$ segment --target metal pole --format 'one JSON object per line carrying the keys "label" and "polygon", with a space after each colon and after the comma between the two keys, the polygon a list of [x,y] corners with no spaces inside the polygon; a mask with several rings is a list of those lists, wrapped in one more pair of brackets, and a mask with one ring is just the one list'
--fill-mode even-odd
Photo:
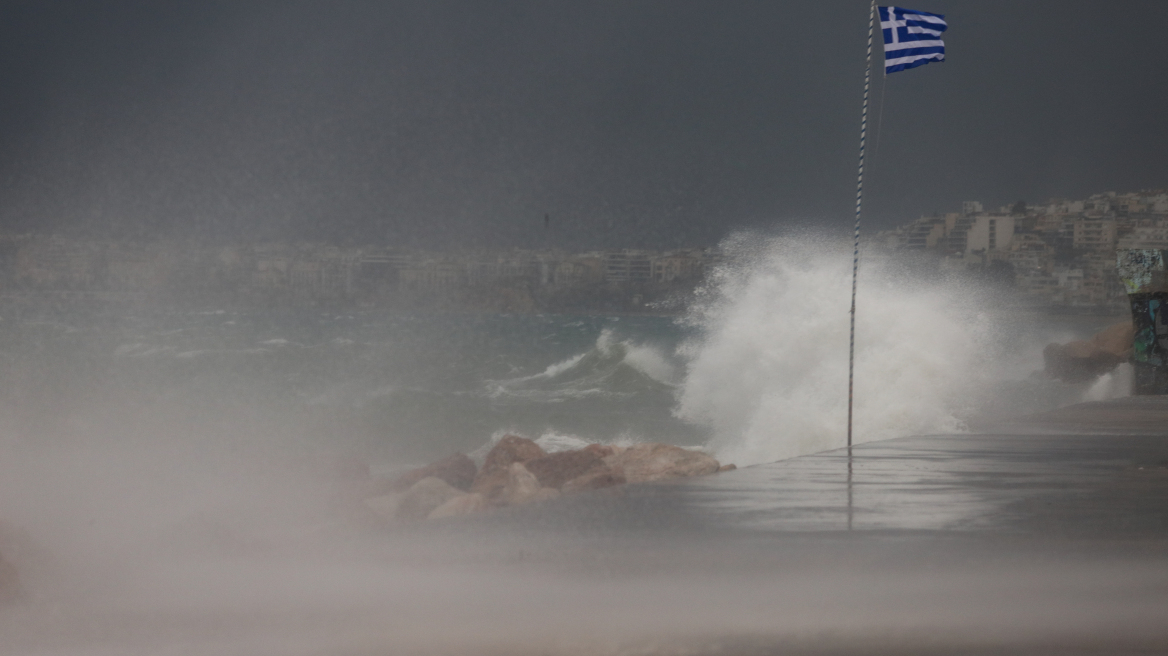
{"label": "metal pole", "polygon": [[853,418],[856,302],[860,241],[860,234],[863,188],[864,162],[872,53],[872,44],[876,5],[875,0],[871,0],[870,7],[866,70],[865,71],[857,187],[854,239],[854,248],[850,318],[849,363],[848,398],[847,443],[850,459],[853,442]]}

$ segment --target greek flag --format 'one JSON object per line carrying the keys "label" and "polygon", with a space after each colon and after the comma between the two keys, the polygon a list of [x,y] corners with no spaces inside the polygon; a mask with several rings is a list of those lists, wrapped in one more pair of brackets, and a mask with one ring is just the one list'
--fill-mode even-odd
{"label": "greek flag", "polygon": [[941,35],[948,27],[942,15],[894,7],[878,7],[885,48],[885,70],[886,74],[905,70],[926,64],[932,61],[944,61],[945,48]]}

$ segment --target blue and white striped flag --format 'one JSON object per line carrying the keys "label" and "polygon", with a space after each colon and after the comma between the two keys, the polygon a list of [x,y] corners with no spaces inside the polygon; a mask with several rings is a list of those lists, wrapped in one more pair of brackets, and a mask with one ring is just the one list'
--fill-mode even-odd
{"label": "blue and white striped flag", "polygon": [[926,64],[932,61],[944,61],[945,48],[941,35],[948,27],[942,15],[894,7],[878,7],[885,48],[885,70],[886,74],[909,69]]}

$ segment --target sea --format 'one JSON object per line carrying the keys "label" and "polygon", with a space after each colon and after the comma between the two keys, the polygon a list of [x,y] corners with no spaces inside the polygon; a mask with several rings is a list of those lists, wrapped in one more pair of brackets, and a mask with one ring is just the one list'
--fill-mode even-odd
{"label": "sea", "polygon": [[[844,243],[752,237],[725,245],[733,257],[707,279],[683,314],[597,315],[424,313],[379,309],[340,311],[149,304],[78,306],[16,299],[0,303],[0,555],[14,564],[25,594],[18,603],[0,608],[0,654],[588,654],[777,653],[734,641],[776,630],[816,653],[871,653],[872,635],[935,640],[937,627],[973,627],[981,637],[985,608],[1001,610],[994,626],[1013,626],[1015,608],[1050,610],[1048,601],[1074,598],[1057,585],[1082,580],[1094,593],[1111,563],[1052,561],[1055,543],[1002,544],[956,532],[842,533],[843,519],[812,535],[774,533],[718,519],[753,517],[809,492],[852,502],[852,468],[828,452],[820,461],[788,459],[842,448],[847,428],[851,252]],[[1131,373],[1122,367],[1089,383],[1070,385],[1042,375],[1042,347],[1087,336],[1124,317],[1041,314],[1014,309],[992,288],[915,275],[870,256],[861,270],[855,341],[854,428],[857,443],[915,435],[962,436],[1011,416],[1129,394]],[[703,449],[740,470],[678,484],[637,486],[419,527],[374,522],[351,486],[365,471],[383,477],[461,451],[477,458],[507,433],[528,436],[552,452],[594,442],[625,444],[652,441]],[[907,506],[923,520],[972,507],[967,492],[925,477],[913,463],[892,484],[901,499],[942,499]],[[886,508],[889,497],[860,462],[854,491],[861,508]],[[1082,628],[1093,607],[1055,622],[1059,631]],[[927,465],[936,471],[985,466],[942,459]],[[855,651],[830,645],[855,638]]]}
{"label": "sea", "polygon": [[[588,443],[662,442],[707,449],[722,460],[745,466],[837,448],[846,432],[849,257],[836,243],[772,238],[738,241],[739,257],[713,274],[682,315],[584,315],[423,313],[376,309],[338,311],[134,305],[77,307],[30,303],[0,304],[0,433],[9,445],[133,440],[207,443],[228,449],[272,449],[284,453],[330,452],[335,457],[360,458],[389,469],[422,463],[454,452],[475,453],[508,432],[531,437],[553,450]],[[855,384],[855,429],[857,442],[916,434],[960,432],[988,419],[1125,394],[1123,372],[1091,385],[1067,385],[1041,375],[1044,344],[1084,337],[1123,317],[1053,316],[996,307],[993,291],[910,277],[876,260],[865,265],[858,303]]]}

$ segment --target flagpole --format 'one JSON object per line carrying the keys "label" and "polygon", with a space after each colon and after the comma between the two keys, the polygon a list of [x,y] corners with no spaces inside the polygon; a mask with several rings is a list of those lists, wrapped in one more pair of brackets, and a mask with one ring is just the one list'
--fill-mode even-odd
{"label": "flagpole", "polygon": [[857,187],[854,236],[854,248],[851,295],[849,353],[848,392],[847,443],[850,457],[853,444],[854,367],[855,361],[855,323],[862,206],[864,162],[872,53],[872,44],[876,6],[875,0],[871,0],[870,7],[866,67],[865,71]]}

